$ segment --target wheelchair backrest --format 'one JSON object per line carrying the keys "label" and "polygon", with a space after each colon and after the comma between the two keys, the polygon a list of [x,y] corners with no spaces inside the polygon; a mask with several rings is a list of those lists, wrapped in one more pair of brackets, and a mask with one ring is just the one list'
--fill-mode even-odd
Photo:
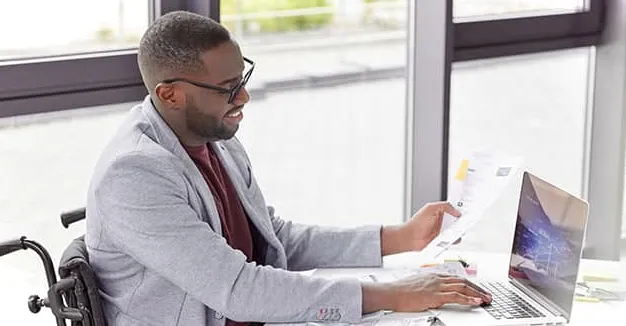
{"label": "wheelchair backrest", "polygon": [[72,321],[72,326],[106,326],[102,310],[101,301],[98,289],[98,282],[94,272],[89,264],[89,259],[84,239],[84,235],[72,241],[63,254],[59,266],[59,276],[63,279],[72,278],[75,282],[75,286],[71,289],[65,292],[64,295],[68,307],[77,308],[85,315],[89,317],[89,320],[79,321]]}

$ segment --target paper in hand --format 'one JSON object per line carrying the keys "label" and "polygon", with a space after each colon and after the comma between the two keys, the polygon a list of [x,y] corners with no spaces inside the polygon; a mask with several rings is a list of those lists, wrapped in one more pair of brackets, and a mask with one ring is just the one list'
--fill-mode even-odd
{"label": "paper in hand", "polygon": [[422,257],[426,259],[432,259],[437,257],[448,249],[453,243],[459,239],[475,224],[482,219],[486,210],[497,200],[505,187],[520,168],[522,164],[522,159],[518,157],[506,157],[477,152],[468,159],[462,161],[459,169],[450,187],[448,201],[462,214],[459,219],[449,214],[444,214],[441,231],[437,237],[422,250]]}

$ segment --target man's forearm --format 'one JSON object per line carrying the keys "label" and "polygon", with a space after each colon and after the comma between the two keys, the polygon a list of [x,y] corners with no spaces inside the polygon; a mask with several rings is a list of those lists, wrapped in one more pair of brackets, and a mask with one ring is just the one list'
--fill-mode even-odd
{"label": "man's forearm", "polygon": [[381,250],[382,256],[405,252],[410,250],[408,241],[404,234],[405,230],[399,224],[394,226],[386,226],[382,227],[381,232]]}
{"label": "man's forearm", "polygon": [[378,284],[362,283],[362,314],[370,313],[382,310],[395,310],[394,294],[392,290],[389,285],[382,284]]}

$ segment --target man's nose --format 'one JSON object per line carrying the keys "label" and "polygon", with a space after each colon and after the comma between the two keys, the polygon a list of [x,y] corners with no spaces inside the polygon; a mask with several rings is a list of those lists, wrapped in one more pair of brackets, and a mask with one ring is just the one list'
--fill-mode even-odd
{"label": "man's nose", "polygon": [[241,105],[246,104],[250,99],[250,95],[245,86],[241,88],[235,97],[233,101],[234,104],[238,106]]}

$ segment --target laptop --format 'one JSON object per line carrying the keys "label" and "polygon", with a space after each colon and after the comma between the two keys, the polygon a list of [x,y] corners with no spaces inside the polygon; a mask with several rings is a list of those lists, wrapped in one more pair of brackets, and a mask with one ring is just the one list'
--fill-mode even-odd
{"label": "laptop", "polygon": [[505,281],[491,282],[479,278],[473,281],[489,290],[494,298],[490,306],[462,309],[457,306],[445,306],[437,310],[439,318],[448,326],[463,325],[532,325],[565,324],[570,320],[588,215],[588,203],[528,172],[524,172],[518,208],[513,242],[510,255],[508,277]]}

